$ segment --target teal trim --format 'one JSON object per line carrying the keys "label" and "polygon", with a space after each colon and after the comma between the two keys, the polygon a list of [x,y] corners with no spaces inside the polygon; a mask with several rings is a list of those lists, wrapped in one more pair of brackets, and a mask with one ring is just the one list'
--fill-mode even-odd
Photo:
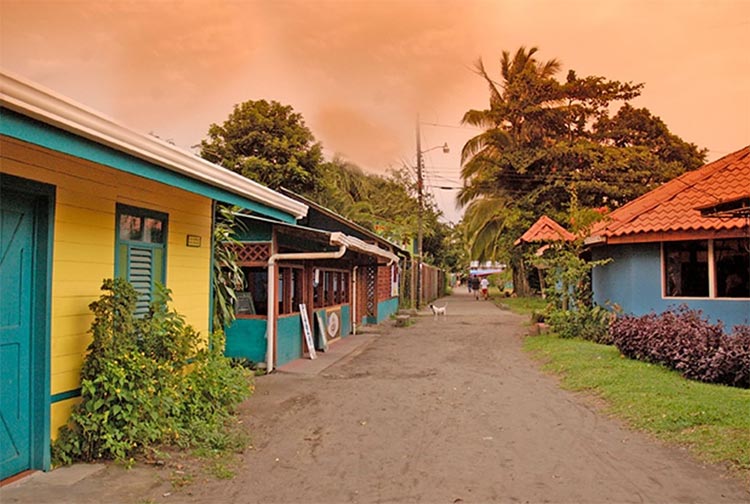
{"label": "teal trim", "polygon": [[211,213],[212,219],[211,218],[210,252],[209,275],[208,281],[209,283],[209,297],[208,301],[209,305],[209,321],[208,325],[210,333],[209,338],[209,344],[210,348],[213,348],[213,340],[212,336],[214,331],[214,285],[213,281],[214,277],[214,262],[215,240],[215,231],[216,221],[217,205],[216,200],[212,201]]}
{"label": "teal trim", "polygon": [[233,205],[237,205],[254,212],[290,223],[295,223],[297,218],[282,211],[230,192],[204,183],[87,139],[78,136],[4,108],[0,108],[0,133],[21,140],[113,168],[125,172],[159,182]]}
{"label": "teal trim", "polygon": [[66,400],[82,396],[81,395],[81,388],[71,390],[52,395],[50,401],[51,403],[55,403]]}
{"label": "teal trim", "polygon": [[50,433],[51,429],[50,410],[51,371],[50,366],[51,344],[51,306],[54,221],[56,190],[54,186],[22,178],[0,173],[0,193],[6,190],[12,190],[30,195],[36,199],[34,241],[34,260],[32,304],[33,317],[31,321],[32,329],[31,368],[34,372],[30,391],[32,409],[30,449],[31,453],[30,468],[48,471],[51,466],[51,456]]}
{"label": "teal trim", "polygon": [[226,339],[225,356],[235,358],[242,358],[247,359],[253,362],[264,362],[266,358],[266,332],[267,324],[264,318],[250,319],[238,318],[226,330]]}
{"label": "teal trim", "polygon": [[376,323],[378,324],[388,319],[390,316],[398,311],[398,297],[394,297],[389,299],[378,303],[377,318]]}
{"label": "teal trim", "polygon": [[277,324],[277,366],[281,366],[289,362],[303,357],[302,336],[302,325],[299,313],[287,316],[279,316]]}
{"label": "teal trim", "polygon": [[[139,293],[136,314],[146,313],[153,298],[157,282],[165,286],[167,285],[166,271],[168,250],[169,215],[165,213],[143,208],[126,205],[117,203],[116,207],[115,222],[115,276],[123,278],[131,282]],[[154,243],[137,240],[125,240],[120,237],[120,223],[122,215],[155,219],[163,222],[162,238],[161,243]],[[144,275],[144,250],[149,250],[148,277]],[[142,284],[147,277],[150,284],[148,294],[144,290]],[[134,275],[132,270],[137,262],[138,266]],[[134,260],[134,250],[140,251]],[[141,229],[145,231],[145,222],[141,221],[143,225]]]}
{"label": "teal trim", "polygon": [[351,317],[351,309],[350,305],[342,305],[341,310],[341,338],[345,337],[351,334],[352,330]]}

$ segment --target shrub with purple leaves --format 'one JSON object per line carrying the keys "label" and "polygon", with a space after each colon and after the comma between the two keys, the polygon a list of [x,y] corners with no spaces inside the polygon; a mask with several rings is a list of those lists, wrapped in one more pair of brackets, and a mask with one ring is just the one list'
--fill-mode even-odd
{"label": "shrub with purple leaves", "polygon": [[713,324],[702,318],[701,312],[682,306],[677,311],[669,310],[659,315],[653,314],[637,317],[628,315],[617,318],[610,326],[610,334],[613,342],[624,355],[633,359],[662,364],[678,371],[687,378],[708,382],[723,384],[744,388],[750,388],[750,326],[737,326],[732,334],[725,334],[721,323]]}

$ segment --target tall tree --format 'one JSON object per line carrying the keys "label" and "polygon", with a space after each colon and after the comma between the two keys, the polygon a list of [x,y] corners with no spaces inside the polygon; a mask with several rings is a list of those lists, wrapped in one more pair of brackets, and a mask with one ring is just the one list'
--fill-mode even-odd
{"label": "tall tree", "polygon": [[323,160],[321,147],[305,124],[301,115],[294,112],[291,106],[283,105],[275,101],[250,100],[235,106],[232,112],[222,124],[210,124],[207,138],[201,141],[201,157],[275,189],[283,186],[296,192],[308,193],[314,190],[319,182],[318,176],[319,166]]}
{"label": "tall tree", "polygon": [[[559,220],[566,214],[574,195],[583,207],[617,206],[684,172],[703,164],[705,152],[673,135],[662,122],[645,109],[633,109],[627,102],[640,94],[643,85],[609,80],[599,76],[579,77],[573,70],[569,71],[564,82],[554,79],[561,66],[557,60],[541,62],[536,59],[537,48],[526,49],[522,47],[512,56],[505,51],[500,61],[500,81],[493,80],[481,61],[477,65],[477,73],[489,86],[489,109],[467,111],[462,122],[485,130],[466,143],[462,152],[462,174],[465,184],[457,199],[459,205],[468,205],[466,233],[473,245],[475,258],[490,259],[511,255],[507,243],[497,242],[499,230],[518,236],[539,216],[546,213]],[[615,117],[609,118],[609,110],[622,103]]]}

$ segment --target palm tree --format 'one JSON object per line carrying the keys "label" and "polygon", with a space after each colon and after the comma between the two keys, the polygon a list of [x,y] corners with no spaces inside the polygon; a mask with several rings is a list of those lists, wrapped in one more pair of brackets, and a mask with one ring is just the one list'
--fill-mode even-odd
{"label": "palm tree", "polygon": [[[529,224],[532,216],[526,216],[512,200],[533,190],[538,182],[527,173],[537,160],[534,148],[543,143],[548,128],[556,126],[556,107],[561,99],[560,86],[552,77],[560,70],[560,63],[554,59],[541,63],[534,56],[539,49],[520,47],[512,57],[508,51],[504,51],[500,62],[502,82],[497,82],[488,73],[481,59],[476,64],[476,71],[487,83],[490,91],[489,108],[485,110],[468,110],[461,122],[485,130],[464,144],[461,157],[464,186],[457,196],[458,206],[468,206],[464,217],[466,238],[471,245],[472,257],[476,259],[500,259],[502,255],[513,264],[509,251],[513,247],[504,236],[512,236]],[[524,282],[516,286],[523,292]]]}

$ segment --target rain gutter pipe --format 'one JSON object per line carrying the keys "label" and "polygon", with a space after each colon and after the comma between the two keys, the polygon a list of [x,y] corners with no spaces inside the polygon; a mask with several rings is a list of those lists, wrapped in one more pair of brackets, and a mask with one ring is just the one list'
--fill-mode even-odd
{"label": "rain gutter pipe", "polygon": [[353,291],[351,307],[352,311],[352,331],[353,335],[356,335],[357,325],[357,299],[357,274],[359,266],[355,265],[352,272],[352,279]]}

